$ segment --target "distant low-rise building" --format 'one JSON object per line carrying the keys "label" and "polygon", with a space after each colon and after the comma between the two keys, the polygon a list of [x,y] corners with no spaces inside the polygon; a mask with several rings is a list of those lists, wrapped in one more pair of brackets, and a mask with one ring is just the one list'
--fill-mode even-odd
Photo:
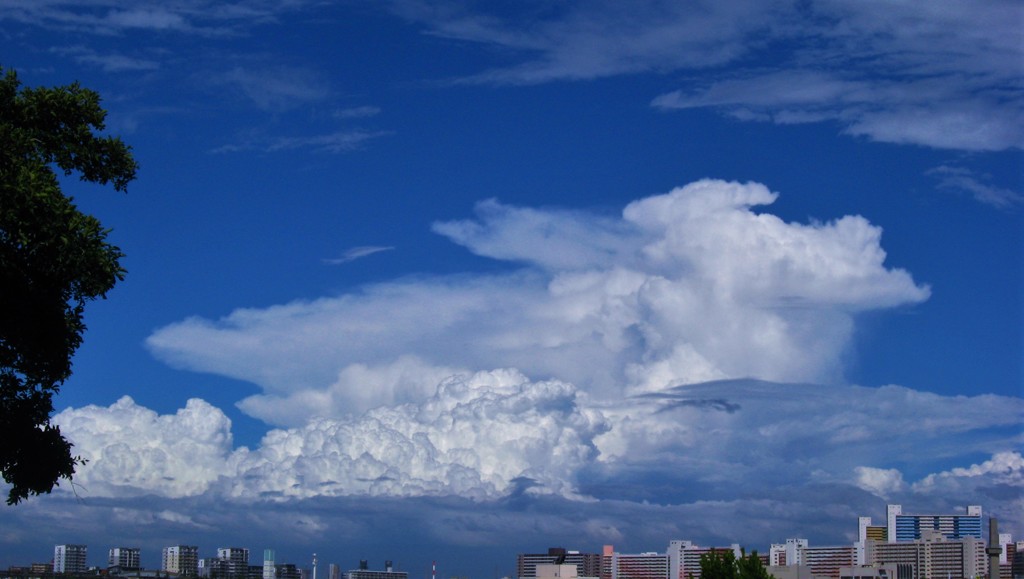
{"label": "distant low-rise building", "polygon": [[887,565],[865,566],[853,566],[840,568],[840,579],[913,579],[913,569],[910,565],[904,564],[891,564]]}
{"label": "distant low-rise building", "polygon": [[384,571],[373,570],[369,570],[367,560],[361,560],[358,569],[350,570],[343,574],[344,579],[408,579],[408,573],[403,571],[395,571],[393,566],[392,561],[385,561]]}
{"label": "distant low-rise building", "polygon": [[768,565],[766,569],[770,575],[776,579],[829,579],[827,578],[814,575],[809,565],[792,565],[774,566]]}

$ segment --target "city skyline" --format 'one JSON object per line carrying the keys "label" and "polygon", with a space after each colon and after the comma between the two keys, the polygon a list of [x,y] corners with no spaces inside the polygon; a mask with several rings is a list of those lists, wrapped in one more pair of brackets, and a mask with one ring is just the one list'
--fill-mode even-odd
{"label": "city skyline", "polygon": [[885,503],[938,514],[982,504],[1016,536],[1024,536],[1024,49],[1019,41],[1024,8],[1017,0],[828,0],[612,1],[232,0],[0,0],[0,65],[28,87],[80,84],[101,95],[109,131],[131,145],[140,170],[125,195],[65,177],[60,185],[86,213],[96,215],[125,254],[126,277],[103,300],[88,304],[84,340],[55,404],[54,420],[87,463],[55,492],[0,511],[0,565],[63,542],[113,544],[125,536],[151,556],[167,543],[272,545],[283,561],[298,553],[360,553],[352,559],[386,560],[447,561],[445,575],[488,577],[499,554],[558,544],[611,544],[634,553],[676,536],[704,544],[764,544],[799,535],[821,544],[845,544],[857,533],[856,516],[885,520]]}
{"label": "city skyline", "polygon": [[[888,504],[885,520],[873,522],[871,517],[858,516],[856,541],[843,545],[825,545],[814,543],[803,537],[787,537],[784,542],[772,543],[765,549],[736,542],[717,545],[699,545],[690,540],[668,539],[665,552],[646,549],[633,553],[624,553],[607,544],[600,550],[587,551],[551,547],[544,553],[517,553],[514,572],[502,575],[508,577],[535,577],[537,564],[558,561],[578,567],[580,577],[604,576],[610,573],[600,558],[602,552],[606,561],[611,556],[637,557],[641,568],[659,569],[664,567],[670,578],[683,575],[686,567],[696,565],[701,555],[712,550],[730,549],[739,557],[743,552],[759,554],[768,566],[807,565],[814,569],[820,564],[835,572],[840,566],[872,565],[871,540],[892,545],[906,545],[918,542],[950,542],[973,540],[981,557],[981,546],[991,541],[982,531],[992,529],[981,505],[969,505],[960,513],[922,513],[904,512],[901,505]],[[211,549],[213,556],[205,557],[199,546],[175,545],[162,548],[161,564],[155,568],[142,565],[141,569],[168,571],[184,576],[221,578],[260,575],[265,579],[274,579],[273,568],[299,569],[309,579],[317,565],[334,572],[365,571],[372,576],[383,571],[410,572],[390,557],[378,569],[363,557],[355,566],[347,567],[311,554],[312,565],[306,567],[299,561],[282,561],[271,546],[260,549],[236,546]],[[85,555],[88,545],[60,544],[54,547],[53,569],[66,569],[65,556],[74,561],[72,573],[98,567],[89,565]],[[140,548],[117,546],[110,548],[108,566],[131,569],[140,568]],[[1007,565],[1014,561],[1013,553],[1024,541],[1007,533],[999,532],[997,544],[1004,548],[999,558]],[[191,571],[180,571],[178,557],[168,557],[168,553],[181,553],[183,549],[191,558]],[[666,560],[648,564],[643,558],[656,555]],[[217,560],[244,567],[216,566]],[[438,561],[432,560],[429,565],[434,575]],[[124,565],[126,559],[134,564]]]}

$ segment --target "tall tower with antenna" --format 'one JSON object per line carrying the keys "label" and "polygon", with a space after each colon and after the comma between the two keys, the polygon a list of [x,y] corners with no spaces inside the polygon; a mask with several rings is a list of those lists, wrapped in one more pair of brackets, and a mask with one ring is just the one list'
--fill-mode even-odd
{"label": "tall tower with antenna", "polygon": [[313,553],[312,564],[312,579],[316,579],[317,571],[317,557],[316,553]]}

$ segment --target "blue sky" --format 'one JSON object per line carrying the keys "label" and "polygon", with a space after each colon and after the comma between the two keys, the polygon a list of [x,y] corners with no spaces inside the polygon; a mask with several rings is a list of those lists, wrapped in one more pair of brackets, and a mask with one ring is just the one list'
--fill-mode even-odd
{"label": "blue sky", "polygon": [[441,573],[484,577],[511,574],[515,553],[557,545],[586,550],[661,551],[672,538],[765,548],[793,536],[828,545],[852,541],[857,516],[883,517],[886,502],[903,503],[905,512],[950,511],[978,503],[1024,536],[1022,224],[1022,8],[1015,2],[882,2],[550,3],[416,2],[0,0],[0,63],[30,87],[80,83],[102,94],[110,131],[130,143],[142,169],[126,196],[67,179],[66,191],[107,225],[126,255],[127,279],[88,311],[88,331],[54,418],[89,462],[71,487],[0,513],[0,565],[48,560],[54,543],[86,542],[97,565],[110,545],[141,545],[144,565],[156,567],[161,546],[197,543],[207,555],[228,544],[277,549],[279,559],[303,564],[315,550],[323,563],[391,559],[417,577],[436,559]]}

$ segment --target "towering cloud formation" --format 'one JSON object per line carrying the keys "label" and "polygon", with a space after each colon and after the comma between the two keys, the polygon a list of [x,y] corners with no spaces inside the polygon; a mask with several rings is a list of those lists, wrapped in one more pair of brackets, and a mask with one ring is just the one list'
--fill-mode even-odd
{"label": "towering cloud formation", "polygon": [[226,375],[258,384],[265,391],[240,403],[244,411],[276,425],[299,426],[311,415],[340,418],[380,406],[423,402],[441,379],[456,372],[515,367],[533,379],[554,378],[572,383],[597,399],[609,400],[714,379],[752,377],[780,381],[833,382],[840,378],[839,358],[848,343],[855,312],[921,302],[930,293],[903,270],[886,268],[879,230],[862,217],[850,216],[826,223],[792,224],[753,208],[772,204],[777,196],[761,185],[705,180],[629,204],[618,218],[589,213],[511,207],[492,200],[477,206],[477,219],[436,223],[434,230],[478,254],[525,264],[521,270],[505,275],[437,277],[370,286],[355,294],[258,310],[239,310],[218,321],[191,319],[160,329],[147,342],[156,355],[183,368]]}

